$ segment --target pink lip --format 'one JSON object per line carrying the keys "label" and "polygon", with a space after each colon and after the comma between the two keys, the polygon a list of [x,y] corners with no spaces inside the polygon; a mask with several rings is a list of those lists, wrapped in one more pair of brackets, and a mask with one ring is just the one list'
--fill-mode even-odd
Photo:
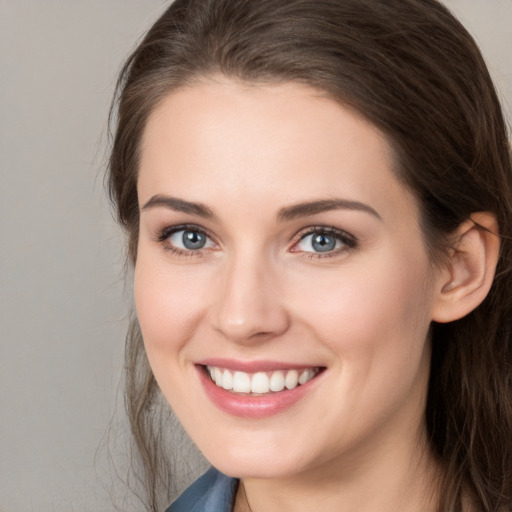
{"label": "pink lip", "polygon": [[[284,390],[280,392],[260,396],[240,395],[225,390],[217,386],[206,373],[204,366],[198,364],[196,367],[198,371],[199,377],[207,396],[218,408],[227,413],[234,416],[253,419],[264,418],[280,413],[291,407],[309,392],[313,389],[317,382],[323,372],[305,384],[297,387],[291,390]],[[268,364],[262,365],[259,363],[250,363],[245,367],[249,366],[251,370],[242,370],[238,364],[235,368],[249,373],[257,371],[272,371]],[[234,365],[218,364],[213,364],[209,362],[208,364],[212,366],[218,366],[229,369],[234,369]],[[297,369],[302,367],[300,366],[287,366],[290,368]],[[274,369],[285,369],[282,364]],[[311,366],[301,366],[308,369]],[[257,367],[256,371],[253,367]]]}

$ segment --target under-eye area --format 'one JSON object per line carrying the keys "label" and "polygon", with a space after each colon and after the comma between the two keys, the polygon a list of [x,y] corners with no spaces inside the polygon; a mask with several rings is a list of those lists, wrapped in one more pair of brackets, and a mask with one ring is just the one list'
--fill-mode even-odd
{"label": "under-eye area", "polygon": [[287,369],[263,372],[250,373],[241,371],[235,371],[215,366],[207,366],[203,365],[203,369],[214,383],[219,387],[231,392],[257,396],[264,394],[278,393],[287,390],[291,390],[297,387],[305,384],[315,378],[327,368],[323,367],[314,367],[298,369]]}

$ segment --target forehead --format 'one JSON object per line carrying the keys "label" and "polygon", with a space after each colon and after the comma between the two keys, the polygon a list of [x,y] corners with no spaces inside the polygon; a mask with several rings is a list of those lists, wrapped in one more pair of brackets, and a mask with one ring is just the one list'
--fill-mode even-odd
{"label": "forehead", "polygon": [[381,200],[383,195],[396,196],[411,200],[408,190],[397,180],[393,168],[393,154],[385,135],[361,116],[315,89],[296,83],[272,85],[251,85],[220,78],[201,82],[172,92],[162,101],[149,118],[143,138],[139,182],[139,196],[141,202],[157,193],[188,194],[193,201],[208,202],[216,196],[213,186],[219,191],[217,199],[246,195],[246,206],[274,194],[281,203],[303,201],[319,196],[326,198],[333,195],[350,196],[354,199]]}
{"label": "forehead", "polygon": [[202,80],[170,92],[157,106],[149,117],[143,137],[143,150],[149,143],[163,141],[158,137],[166,132],[174,137],[205,136],[203,142],[210,140],[216,135],[238,137],[249,135],[258,136],[252,143],[265,142],[265,133],[271,134],[273,141],[277,135],[280,153],[288,148],[286,143],[312,139],[320,135],[327,145],[334,139],[338,144],[340,134],[348,143],[358,143],[363,131],[381,145],[382,150],[391,153],[386,137],[373,125],[352,109],[332,99],[323,91],[295,82],[274,84],[238,82],[222,76]]}

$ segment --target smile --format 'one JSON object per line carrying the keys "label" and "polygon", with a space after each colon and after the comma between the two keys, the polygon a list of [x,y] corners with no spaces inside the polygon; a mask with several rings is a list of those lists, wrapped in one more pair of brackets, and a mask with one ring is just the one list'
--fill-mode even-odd
{"label": "smile", "polygon": [[195,362],[197,374],[207,397],[217,407],[229,415],[249,419],[264,419],[283,412],[294,406],[298,402],[315,393],[327,373],[325,366],[317,366],[295,365],[273,361],[237,361],[226,359],[212,359]]}
{"label": "smile", "polygon": [[225,390],[235,393],[257,396],[279,392],[286,390],[292,390],[300,386],[305,384],[316,376],[320,372],[320,368],[315,367],[297,370],[298,369],[280,370],[265,372],[248,373],[241,371],[234,371],[221,367],[207,365],[206,369],[215,385]]}

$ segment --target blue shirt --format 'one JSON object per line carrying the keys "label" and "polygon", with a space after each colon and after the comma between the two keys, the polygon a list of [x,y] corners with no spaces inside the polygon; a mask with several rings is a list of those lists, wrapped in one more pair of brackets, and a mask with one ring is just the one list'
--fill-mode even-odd
{"label": "blue shirt", "polygon": [[227,476],[212,467],[181,494],[179,498],[165,511],[167,512],[232,512],[238,487],[239,480]]}

